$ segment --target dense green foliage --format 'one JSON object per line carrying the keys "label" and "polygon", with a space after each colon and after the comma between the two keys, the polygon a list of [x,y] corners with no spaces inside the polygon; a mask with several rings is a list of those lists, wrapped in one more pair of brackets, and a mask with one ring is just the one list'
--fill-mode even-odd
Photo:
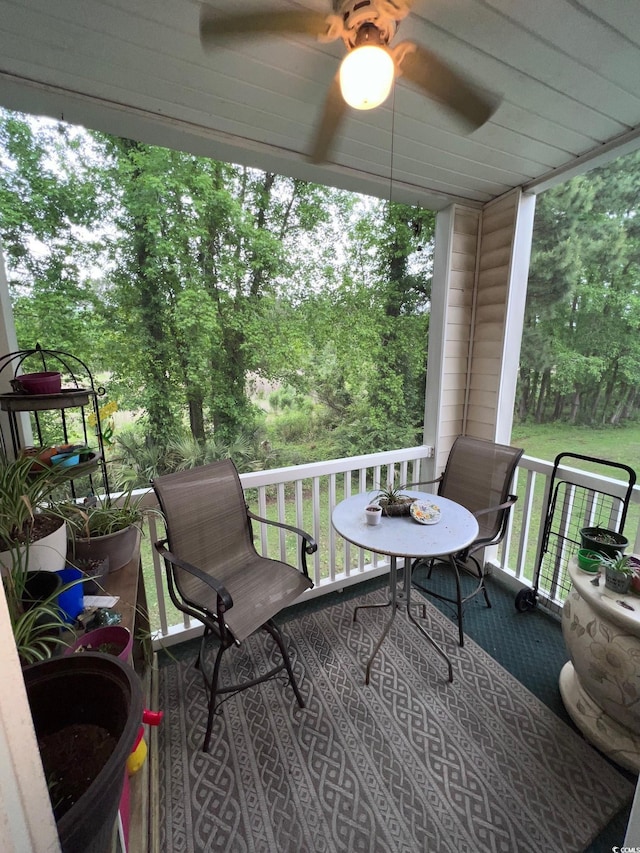
{"label": "dense green foliage", "polygon": [[[369,199],[271,174],[6,113],[0,113],[0,225],[20,346],[70,350],[99,370],[118,409],[135,413],[136,425],[115,430],[120,453],[136,466],[132,476],[144,476],[165,466],[182,467],[231,452],[248,466],[282,464],[319,457],[385,449],[419,442],[422,430],[434,214]],[[275,419],[267,401],[259,406],[252,387],[265,382],[297,402],[294,408]]]}
{"label": "dense green foliage", "polygon": [[[151,474],[231,454],[244,468],[282,465],[412,445],[422,438],[434,227],[434,214],[207,159],[4,112],[0,113],[0,229],[20,347],[42,346],[74,352],[97,371],[120,410],[116,423],[116,454],[125,461],[122,474],[127,481],[146,480]],[[578,425],[619,425],[637,417],[640,381],[640,230],[634,211],[640,192],[640,154],[633,154],[539,196],[521,356],[516,418],[519,423],[567,422]]]}
{"label": "dense green foliage", "polygon": [[577,424],[617,424],[637,416],[640,397],[640,227],[635,213],[640,195],[640,153],[634,153],[541,195],[537,204],[527,306],[521,356],[518,413],[521,420],[532,419],[537,422],[564,421]]}

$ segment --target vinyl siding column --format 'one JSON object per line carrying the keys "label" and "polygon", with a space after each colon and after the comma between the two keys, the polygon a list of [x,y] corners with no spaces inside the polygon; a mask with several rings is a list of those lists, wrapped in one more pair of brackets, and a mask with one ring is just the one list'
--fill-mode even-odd
{"label": "vinyl siding column", "polygon": [[455,437],[462,434],[508,443],[511,436],[536,196],[523,194],[518,188],[480,210],[454,205],[437,214],[426,398],[424,442],[435,446],[433,477],[442,471]]}

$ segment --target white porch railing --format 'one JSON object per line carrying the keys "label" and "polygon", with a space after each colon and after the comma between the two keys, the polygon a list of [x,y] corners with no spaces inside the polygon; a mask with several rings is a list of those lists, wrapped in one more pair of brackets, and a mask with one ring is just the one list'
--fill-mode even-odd
{"label": "white porch railing", "polygon": [[[294,525],[311,533],[318,543],[318,551],[310,558],[309,569],[315,585],[305,596],[312,597],[336,591],[358,582],[388,572],[389,565],[386,557],[365,551],[347,543],[332,530],[331,517],[332,509],[344,498],[361,491],[375,492],[379,486],[393,480],[399,483],[416,483],[428,478],[424,461],[433,455],[430,447],[420,446],[401,450],[245,474],[241,478],[249,506],[259,515]],[[533,584],[541,545],[546,503],[553,467],[553,463],[524,456],[521,460],[514,489],[519,496],[504,543],[485,556],[494,573],[516,589]],[[201,627],[173,609],[166,593],[163,565],[152,548],[151,554],[143,556],[146,584],[156,645],[167,645],[187,639],[201,632]],[[257,547],[262,554],[295,563],[299,559],[297,538],[267,525],[259,525]],[[595,490],[623,496],[626,484],[583,472],[572,472],[571,479]],[[640,489],[635,487],[625,531],[636,552],[640,550]],[[561,582],[555,586],[550,597],[541,585],[538,591],[540,602],[558,610],[566,593]],[[149,541],[163,537],[160,521],[152,514],[149,519]],[[154,505],[154,495],[150,492],[147,504]],[[567,520],[587,524],[589,519]]]}

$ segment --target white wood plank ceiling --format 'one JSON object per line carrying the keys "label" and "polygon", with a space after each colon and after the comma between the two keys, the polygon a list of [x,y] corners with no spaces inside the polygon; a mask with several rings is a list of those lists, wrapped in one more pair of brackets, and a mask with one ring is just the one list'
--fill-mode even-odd
{"label": "white wood plank ceiling", "polygon": [[[324,44],[303,36],[234,40],[209,53],[202,50],[198,30],[200,4],[189,0],[0,0],[0,104],[11,109],[57,117],[93,128],[319,182],[439,209],[455,199],[478,206],[518,185],[533,186],[603,152],[630,150],[640,145],[640,2],[629,0],[418,0],[393,41],[411,39],[433,50],[476,83],[503,99],[489,123],[465,137],[445,110],[399,81],[386,105],[367,113],[349,112],[328,164],[314,165],[308,159],[314,130],[329,84],[345,51],[342,41]],[[253,0],[212,0],[211,6],[231,13],[250,8],[307,8],[330,13],[331,0]]]}

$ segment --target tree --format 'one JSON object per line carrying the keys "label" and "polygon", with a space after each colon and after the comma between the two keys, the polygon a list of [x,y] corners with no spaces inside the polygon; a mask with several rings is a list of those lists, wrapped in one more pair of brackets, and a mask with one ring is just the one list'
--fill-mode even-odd
{"label": "tree", "polygon": [[563,419],[578,423],[619,422],[623,416],[629,417],[637,406],[636,391],[640,377],[640,345],[638,339],[640,234],[634,208],[640,189],[640,155],[635,153],[543,194],[538,200],[521,357],[518,409],[521,418],[534,417],[537,421]]}
{"label": "tree", "polygon": [[[252,376],[284,383],[311,395],[317,404],[303,404],[310,425],[329,428],[341,452],[377,449],[415,441],[422,419],[434,216],[430,213],[362,198],[329,188],[118,138],[8,117],[4,157],[12,164],[1,201],[19,322],[44,329],[78,355],[81,336],[85,334],[93,365],[107,370],[110,394],[122,408],[135,412],[145,432],[144,444],[129,442],[151,459],[157,457],[154,446],[185,448],[188,458],[198,457],[194,444],[183,440],[185,426],[206,455],[213,447],[248,446],[243,438],[261,423],[249,393]],[[65,302],[79,323],[58,328],[45,313]],[[35,238],[47,247],[44,264],[33,250]]]}
{"label": "tree", "polygon": [[19,347],[30,348],[39,342],[44,348],[70,350],[87,362],[97,358],[96,342],[101,334],[100,316],[95,311],[100,299],[90,272],[101,256],[100,233],[103,221],[100,213],[103,197],[96,152],[75,129],[63,124],[43,123],[37,126],[21,117],[0,110],[0,236],[7,262]]}

